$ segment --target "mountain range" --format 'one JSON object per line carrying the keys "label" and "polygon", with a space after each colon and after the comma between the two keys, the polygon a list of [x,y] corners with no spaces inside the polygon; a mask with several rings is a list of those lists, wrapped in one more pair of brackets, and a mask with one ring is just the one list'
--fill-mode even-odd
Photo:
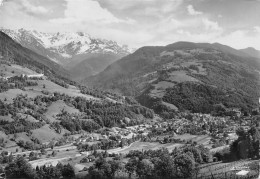
{"label": "mountain range", "polygon": [[68,70],[73,80],[80,80],[86,77],[91,75],[96,74],[103,70],[110,64],[124,56],[130,53],[132,51],[125,45],[119,45],[117,42],[109,40],[96,38],[90,36],[89,34],[81,32],[73,33],[69,32],[65,33],[56,32],[58,33],[46,33],[40,32],[33,30],[27,30],[23,29],[13,30],[1,28],[0,31],[4,32],[14,40],[23,46],[59,64]]}
{"label": "mountain range", "polygon": [[[97,75],[87,78],[82,81],[86,84],[107,89],[114,89],[126,95],[131,95],[136,97],[140,103],[146,106],[162,112],[164,108],[169,108],[173,110],[190,110],[193,112],[202,112],[207,113],[212,111],[220,106],[222,110],[239,108],[245,111],[257,107],[258,103],[260,84],[260,61],[256,54],[252,52],[252,48],[239,50],[217,43],[212,44],[206,43],[179,42],[165,46],[149,46],[143,47],[131,54],[117,61],[110,65],[102,72]],[[259,51],[253,50],[255,52]]]}
{"label": "mountain range", "polygon": [[[47,66],[60,74],[66,74],[65,76],[73,80],[82,82],[87,85],[105,89],[110,89],[118,91],[124,95],[133,96],[142,104],[157,111],[162,112],[162,109],[173,110],[190,110],[193,112],[202,112],[207,113],[213,111],[220,106],[222,110],[237,108],[247,111],[256,107],[258,103],[260,84],[259,76],[260,68],[259,51],[251,47],[249,48],[238,50],[228,46],[217,43],[210,44],[205,43],[178,42],[164,46],[146,46],[139,49],[131,54],[129,49],[125,46],[119,46],[116,42],[91,38],[87,33],[57,33],[53,34],[21,29],[17,30],[13,30],[1,29],[6,33],[23,46],[24,51],[31,49],[29,53],[37,56],[36,61],[42,61]],[[23,52],[24,57],[27,52]]]}
{"label": "mountain range", "polygon": [[[0,114],[1,119],[0,136],[5,142],[4,148],[9,146],[16,148],[21,139],[32,144],[33,147],[40,147],[33,141],[36,137],[41,143],[50,141],[54,138],[61,139],[64,134],[74,133],[83,130],[90,132],[104,128],[121,127],[135,125],[161,119],[171,119],[184,113],[179,113],[187,110],[194,113],[210,113],[217,116],[235,116],[231,113],[238,110],[247,115],[259,106],[258,101],[260,94],[260,61],[258,57],[259,51],[252,48],[239,50],[217,43],[204,43],[178,42],[165,46],[145,46],[107,66],[104,70],[95,75],[91,74],[86,75],[80,84],[69,80],[71,72],[62,65],[31,49],[25,47],[4,33],[0,32]],[[92,65],[101,59],[93,56]],[[18,139],[13,139],[13,133],[17,133]],[[82,64],[82,69],[87,68],[89,63],[85,63],[85,68]],[[41,73],[45,74],[38,79],[37,76]],[[87,70],[80,71],[85,75]],[[25,133],[32,133],[30,137]],[[113,54],[110,59],[114,59]]]}

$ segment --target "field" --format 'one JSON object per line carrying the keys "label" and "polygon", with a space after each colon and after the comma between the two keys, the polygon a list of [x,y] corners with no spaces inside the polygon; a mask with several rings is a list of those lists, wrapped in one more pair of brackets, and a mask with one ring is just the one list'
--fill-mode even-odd
{"label": "field", "polygon": [[196,80],[198,79],[192,77],[186,74],[188,73],[184,71],[174,71],[169,74],[170,75],[169,80],[173,82],[178,82],[178,83],[182,82],[189,81],[199,82],[199,80]]}
{"label": "field", "polygon": [[175,84],[171,82],[164,81],[160,81],[159,83],[152,85],[155,87],[153,88],[155,89],[151,90],[150,95],[152,96],[159,97],[163,97],[165,93],[165,91],[166,89],[174,86]]}
{"label": "field", "polygon": [[[183,135],[179,135],[173,136],[173,138],[187,141],[191,140],[193,142],[197,142],[197,144],[201,144],[210,148],[211,148],[211,145],[209,145],[209,142],[211,138],[209,135],[197,135],[185,134],[181,134]],[[165,138],[163,137],[168,137],[168,135],[163,135],[155,138],[159,138],[157,139],[162,140]]]}
{"label": "field", "polygon": [[56,139],[58,139],[62,137],[65,132],[69,132],[64,129],[63,129],[61,134],[56,133],[55,131],[50,128],[48,124],[45,125],[40,128],[33,130],[32,131],[32,136],[38,139],[42,142],[47,142],[55,138]]}
{"label": "field", "polygon": [[186,74],[188,73],[184,71],[174,71],[168,74],[169,76],[167,80],[165,81],[160,81],[156,84],[152,85],[154,86],[154,90],[153,88],[150,92],[151,97],[152,96],[154,96],[162,98],[164,96],[165,92],[166,89],[169,88],[173,87],[177,83],[188,81],[192,81],[199,82],[197,79]]}
{"label": "field", "polygon": [[[121,148],[111,149],[107,151],[110,153],[120,153],[125,154],[132,150],[156,150],[161,148],[165,148],[169,150],[171,152],[175,147],[179,147],[183,145],[184,144],[176,143],[170,143],[162,144],[158,142],[142,142],[138,141],[133,143],[128,146]],[[184,135],[179,135],[174,137],[174,138],[184,140],[189,140],[199,143],[197,144],[202,144],[205,146],[211,147],[208,144],[211,138],[207,135],[202,135],[196,136],[198,135],[182,134]]]}
{"label": "field", "polygon": [[[3,138],[4,140],[5,146],[5,150],[7,150],[11,152],[15,152],[16,148],[19,148],[16,143],[17,142],[15,142],[11,140],[10,141],[11,137],[7,136],[4,132],[0,131],[0,138]],[[3,149],[2,150],[0,146],[0,153]]]}
{"label": "field", "polygon": [[48,91],[49,93],[60,92],[58,93],[63,93],[70,96],[74,97],[79,96],[84,97],[88,99],[98,99],[93,97],[94,96],[86,95],[79,92],[81,91],[74,86],[70,85],[69,84],[69,88],[65,88],[49,80],[45,79],[43,80],[37,80],[38,86],[28,87],[26,89],[31,91],[33,93],[42,93],[42,91]]}
{"label": "field", "polygon": [[[77,173],[83,169],[85,167],[89,167],[94,163],[80,163],[80,160],[86,156],[87,155],[81,154],[79,153],[75,146],[71,145],[63,145],[65,146],[56,147],[55,146],[54,151],[57,151],[57,155],[54,157],[45,158],[47,156],[44,156],[44,158],[32,161],[28,162],[35,168],[37,166],[47,165],[51,165],[56,166],[59,162],[63,164],[65,164],[69,163],[73,166],[76,173]],[[52,150],[51,149],[47,149],[47,154],[51,154],[52,152]]]}
{"label": "field", "polygon": [[[69,85],[69,88],[65,88],[57,84],[56,84],[44,77],[44,79],[42,80],[32,80],[37,82],[38,86],[27,87],[26,86],[25,91],[18,89],[11,89],[5,92],[0,93],[0,100],[4,101],[6,103],[12,103],[14,98],[19,94],[28,95],[28,97],[32,97],[33,98],[39,95],[45,95],[41,92],[43,91],[47,91],[51,93],[57,92],[66,94],[73,97],[78,96],[84,97],[88,99],[94,99],[98,100],[98,99],[92,96],[80,93],[80,90],[75,87],[76,86]],[[0,73],[2,77],[6,77],[19,76],[23,74],[27,75],[36,74],[38,74],[37,73],[25,67],[20,66],[18,65],[14,65],[12,64],[11,66],[4,64],[0,64]]]}
{"label": "field", "polygon": [[179,147],[183,145],[181,144],[170,144],[172,143],[165,144],[161,144],[158,142],[152,142],[154,143],[148,142],[135,142],[128,146],[121,148],[119,148],[108,150],[108,153],[119,153],[126,154],[130,152],[132,150],[156,150],[162,148],[166,148],[171,152],[175,147]]}
{"label": "field", "polygon": [[12,119],[10,113],[8,116],[0,116],[0,121],[6,121],[10,122],[14,121],[13,117]]}
{"label": "field", "polygon": [[56,117],[57,114],[61,113],[62,109],[63,110],[71,114],[72,113],[79,113],[79,110],[73,107],[68,106],[64,101],[60,100],[59,101],[55,101],[57,102],[51,104],[48,108],[46,113],[45,114],[46,117],[52,122],[56,121],[55,117]]}
{"label": "field", "polygon": [[[66,94],[70,96],[76,97],[77,96],[84,97],[88,99],[94,99],[98,100],[99,99],[92,96],[80,93],[80,90],[75,87],[70,85],[69,88],[65,88],[54,83],[48,80],[37,80],[38,86],[26,87],[26,91],[24,91],[20,89],[10,89],[7,91],[0,93],[0,100],[4,101],[6,103],[12,103],[14,98],[19,94],[28,95],[28,97],[34,98],[39,95],[45,95],[41,92],[43,91],[47,91],[50,93],[52,93],[57,92]],[[44,87],[45,85],[45,89]]]}
{"label": "field", "polygon": [[0,71],[3,75],[4,73],[4,77],[11,77],[16,75],[19,76],[23,74],[28,75],[37,74],[37,73],[29,69],[28,68],[13,64],[11,66],[4,64],[0,64]]}
{"label": "field", "polygon": [[13,102],[13,100],[17,95],[21,94],[26,95],[31,98],[34,98],[39,95],[44,95],[40,92],[27,90],[28,91],[24,91],[20,89],[8,89],[10,90],[0,93],[0,100],[4,102],[9,104]]}
{"label": "field", "polygon": [[225,148],[229,148],[229,145],[223,145],[225,146],[215,147],[217,148],[212,148],[210,151],[214,153],[218,151],[223,150]]}
{"label": "field", "polygon": [[184,140],[192,140],[193,142],[197,142],[199,144],[207,145],[211,138],[210,136],[206,135],[194,135],[188,134],[184,134],[182,135],[178,135],[173,138]]}
{"label": "field", "polygon": [[23,142],[30,141],[31,143],[31,140],[29,136],[26,132],[22,132],[20,133],[16,133],[16,136],[15,134],[16,137],[14,137],[14,134],[9,134],[9,137],[15,138],[15,140],[17,142],[21,140],[25,141]]}
{"label": "field", "polygon": [[170,108],[170,109],[177,110],[179,109],[174,105],[163,101],[162,104]]}

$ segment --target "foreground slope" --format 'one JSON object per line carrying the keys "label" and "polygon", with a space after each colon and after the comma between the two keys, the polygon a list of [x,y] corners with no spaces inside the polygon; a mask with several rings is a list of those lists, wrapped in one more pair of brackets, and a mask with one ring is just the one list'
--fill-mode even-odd
{"label": "foreground slope", "polygon": [[120,90],[123,94],[130,95],[134,95],[142,104],[155,109],[162,109],[161,105],[167,108],[184,110],[186,109],[195,112],[210,112],[221,106],[222,110],[230,109],[235,107],[247,111],[257,106],[260,86],[259,76],[260,68],[259,59],[252,57],[246,53],[217,43],[213,44],[201,43],[178,42],[167,46],[151,47],[143,47],[139,49],[134,53],[127,56],[107,67],[104,71],[97,75],[84,80],[85,83],[100,87]]}
{"label": "foreground slope", "polygon": [[15,42],[5,34],[0,33],[0,97],[0,150],[14,151],[21,148],[32,150],[43,148],[56,144],[61,145],[72,140],[69,136],[72,134],[84,132],[92,132],[106,128],[126,126],[139,124],[153,118],[153,111],[138,104],[135,100],[109,92],[90,88],[76,84],[76,83],[66,79],[66,71],[57,64],[23,47]]}

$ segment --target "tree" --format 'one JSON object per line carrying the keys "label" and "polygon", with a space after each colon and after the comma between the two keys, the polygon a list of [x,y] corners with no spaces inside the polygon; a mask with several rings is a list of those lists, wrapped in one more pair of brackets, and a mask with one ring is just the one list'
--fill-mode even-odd
{"label": "tree", "polygon": [[202,145],[200,145],[197,147],[201,152],[201,156],[204,162],[209,163],[207,162],[212,162],[213,158],[212,160],[212,153],[211,155],[210,150]]}
{"label": "tree", "polygon": [[75,172],[72,166],[68,163],[68,164],[63,166],[62,172],[62,176],[65,178],[66,178],[70,179],[75,177]]}
{"label": "tree", "polygon": [[243,127],[239,127],[236,131],[236,135],[237,134],[239,138],[244,139],[246,138],[246,132]]}
{"label": "tree", "polygon": [[37,156],[38,154],[34,152],[30,152],[29,157],[29,161],[36,160],[37,158]]}
{"label": "tree", "polygon": [[110,177],[114,178],[116,173],[117,172],[123,168],[120,161],[116,160],[112,160],[107,162],[109,163],[111,169],[110,176]]}
{"label": "tree", "polygon": [[122,161],[114,160],[106,161],[103,157],[99,157],[101,158],[97,159],[92,167],[90,167],[88,171],[89,171],[90,178],[94,179],[95,178],[106,178],[111,179],[115,177],[116,172],[117,172],[123,168],[121,162]]}
{"label": "tree", "polygon": [[132,175],[136,172],[137,168],[138,160],[137,161],[136,157],[133,157],[132,159],[131,157],[125,166],[125,168],[128,174],[129,174],[129,178],[131,178]]}
{"label": "tree", "polygon": [[109,155],[107,151],[108,150],[106,150],[103,155],[104,158],[107,158]]}
{"label": "tree", "polygon": [[174,161],[172,157],[167,153],[164,154],[159,157],[161,158],[155,158],[153,161],[155,168],[154,166],[157,176],[161,177],[159,178],[168,179],[175,178],[176,175],[175,174]]}
{"label": "tree", "polygon": [[6,167],[5,170],[8,179],[9,178],[26,178],[30,179],[31,178],[35,178],[36,174],[31,165],[21,156],[17,156],[14,162],[9,163]]}
{"label": "tree", "polygon": [[189,147],[186,147],[182,150],[186,153],[187,152],[191,152],[193,155],[195,162],[200,163],[204,162],[203,161],[201,154],[201,152],[197,147],[191,146],[187,146]]}
{"label": "tree", "polygon": [[257,128],[253,126],[253,127],[250,128],[250,130],[246,131],[241,127],[236,130],[236,134],[238,135],[238,139],[233,142],[230,146],[230,159],[236,160],[237,159],[254,158],[259,158],[259,144],[260,134]]}
{"label": "tree", "polygon": [[43,148],[42,147],[40,151],[42,155],[48,154],[47,153],[47,151]]}
{"label": "tree", "polygon": [[113,175],[111,166],[108,162],[104,162],[102,165],[100,170],[104,172],[102,173],[104,173],[106,177],[110,179],[111,178],[113,178]]}
{"label": "tree", "polygon": [[154,165],[149,159],[144,159],[140,161],[139,161],[136,171],[136,172],[140,179],[147,179],[152,178],[153,175]]}
{"label": "tree", "polygon": [[100,170],[96,168],[93,166],[91,166],[88,171],[89,173],[90,178],[93,179],[100,179],[105,178],[105,174],[103,170]]}
{"label": "tree", "polygon": [[57,151],[54,150],[52,153],[52,155],[53,157],[57,155]]}
{"label": "tree", "polygon": [[4,169],[1,165],[0,167],[0,174],[3,173],[4,173]]}
{"label": "tree", "polygon": [[190,158],[191,157],[185,154],[182,154],[178,156],[174,159],[176,175],[179,177],[184,177],[182,178],[189,177],[191,176],[193,171],[195,167],[195,162]]}

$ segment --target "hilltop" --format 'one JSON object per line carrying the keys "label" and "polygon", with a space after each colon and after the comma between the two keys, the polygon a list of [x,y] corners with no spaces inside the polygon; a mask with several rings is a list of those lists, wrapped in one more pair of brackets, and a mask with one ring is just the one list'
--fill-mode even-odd
{"label": "hilltop", "polygon": [[228,111],[237,108],[243,111],[249,111],[258,106],[259,88],[260,90],[259,78],[260,66],[259,59],[251,56],[243,51],[237,50],[227,46],[216,43],[213,44],[203,43],[177,42],[166,46],[149,46],[140,48],[134,53],[122,58],[109,66],[102,72],[97,75],[87,78],[83,82],[87,84],[108,89],[113,89],[118,90],[126,95],[132,95],[136,97],[141,104],[154,109],[159,112],[166,110],[189,110],[193,112],[198,112],[209,113],[215,111]]}
{"label": "hilltop", "polygon": [[255,49],[256,48],[250,47],[247,48],[239,50],[249,55],[250,56],[257,58],[260,58],[260,51]]}

